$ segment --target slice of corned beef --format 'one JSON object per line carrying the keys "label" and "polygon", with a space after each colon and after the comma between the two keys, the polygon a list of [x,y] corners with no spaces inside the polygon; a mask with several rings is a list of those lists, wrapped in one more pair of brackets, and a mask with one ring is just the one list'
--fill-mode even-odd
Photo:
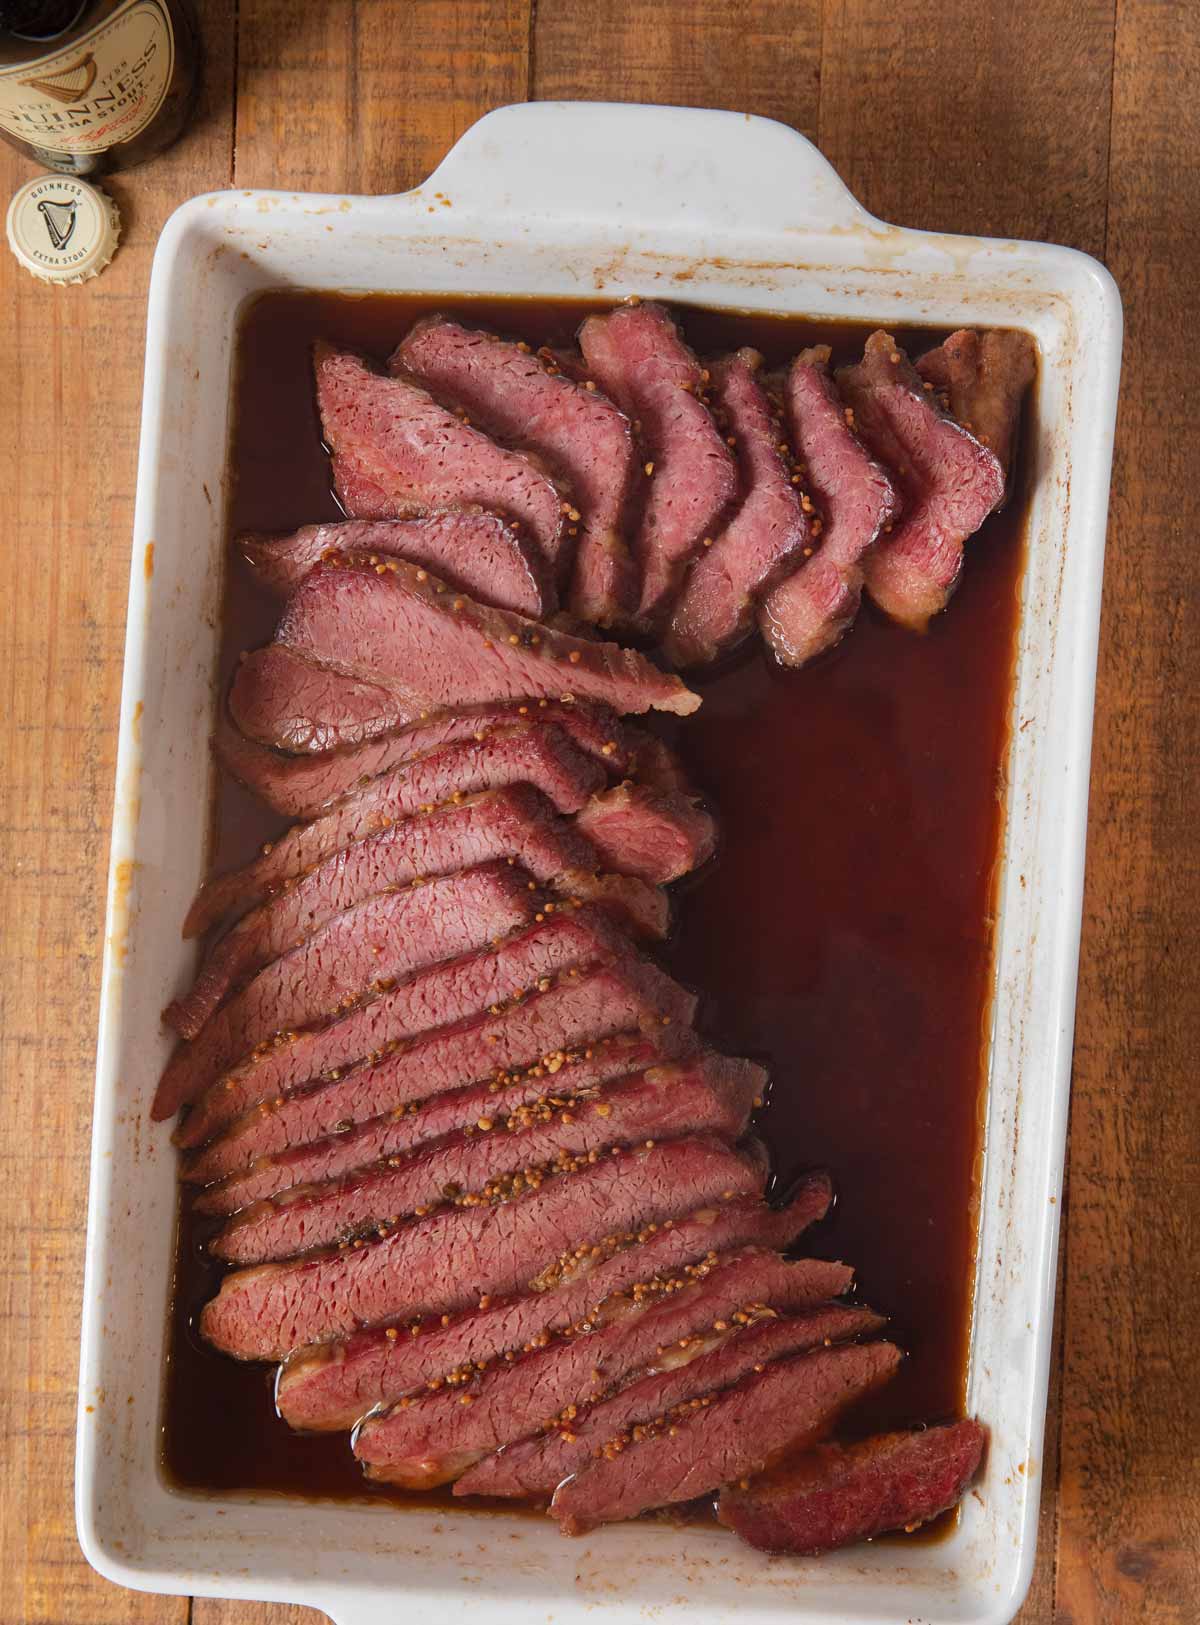
{"label": "slice of corned beef", "polygon": [[702,397],[707,377],[665,309],[658,304],[631,302],[606,315],[587,318],[578,336],[586,366],[597,383],[638,424],[644,455],[641,517],[635,537],[635,556],[643,577],[638,616],[651,626],[663,617],[676,593],[686,566],[715,533],[737,492],[737,468],[734,460]]}
{"label": "slice of corned beef", "polygon": [[400,558],[431,571],[453,589],[467,592],[483,603],[541,620],[556,612],[556,597],[550,572],[539,549],[496,515],[481,512],[440,514],[409,520],[356,520],[307,526],[290,535],[245,534],[236,539],[235,548],[251,566],[259,582],[284,597],[331,551]]}
{"label": "slice of corned beef", "polygon": [[[420,839],[431,832],[411,830],[409,820],[338,852],[244,917],[211,949],[183,1013],[189,1022],[200,1023],[238,986],[263,966],[302,943],[332,917],[370,897],[429,877],[414,860],[414,853],[436,853],[441,860],[432,872],[454,873],[458,866],[452,860],[455,841],[466,848],[466,862],[504,855],[534,876],[548,872],[556,904],[575,906],[588,899],[636,937],[662,934],[662,907],[649,884],[634,877],[612,878],[574,867],[581,860],[598,866],[599,858],[584,837],[569,829],[534,830],[512,856],[499,839],[486,846],[481,837],[500,833],[491,819],[481,826],[457,825],[452,829],[440,819],[436,838]],[[577,893],[572,884],[577,875],[581,883]]]}
{"label": "slice of corned beef", "polygon": [[897,479],[906,504],[902,515],[865,561],[866,590],[888,616],[913,630],[923,630],[932,616],[945,608],[961,572],[964,544],[1003,497],[1004,476],[996,456],[941,410],[892,336],[879,330],[868,339],[862,361],[837,373],[838,388],[854,415],[854,426]]}
{"label": "slice of corned beef", "polygon": [[899,511],[899,498],[888,475],[855,434],[829,371],[830,348],[820,346],[801,352],[789,369],[785,387],[788,420],[793,446],[803,468],[809,503],[816,506],[812,555],[766,596],[759,610],[759,627],[765,641],[783,665],[800,666],[836,644],[854,621],[861,599],[864,559]]}
{"label": "slice of corned beef", "polygon": [[258,1103],[299,1088],[309,1081],[379,1053],[388,1045],[445,1026],[527,995],[538,983],[567,968],[583,968],[632,957],[630,941],[606,913],[590,906],[550,912],[554,905],[546,904],[529,926],[495,942],[494,946],[420,969],[333,1020],[282,1033],[214,1082],[193,1106],[182,1143],[200,1143],[191,1136],[207,1138]]}
{"label": "slice of corned beef", "polygon": [[550,1338],[577,1323],[599,1302],[619,1291],[655,1295],[659,1284],[685,1271],[707,1270],[724,1250],[750,1245],[766,1248],[784,1247],[826,1213],[832,1196],[827,1176],[813,1174],[785,1209],[770,1209],[758,1198],[722,1200],[679,1218],[625,1232],[610,1232],[601,1243],[573,1246],[522,1295],[482,1304],[443,1323],[442,1318],[371,1329],[299,1352],[281,1369],[275,1389],[279,1412],[293,1428],[324,1431],[350,1427],[372,1407],[451,1374],[547,1346]]}
{"label": "slice of corned beef", "polygon": [[718,1518],[750,1544],[763,1551],[815,1555],[901,1528],[909,1531],[955,1506],[977,1473],[987,1438],[986,1429],[972,1419],[950,1425],[877,1436],[848,1445],[828,1444],[788,1462],[745,1484],[730,1485],[722,1491],[717,1508]]}
{"label": "slice of corned beef", "polygon": [[389,731],[417,723],[430,708],[418,695],[402,695],[397,688],[363,680],[326,667],[279,643],[245,653],[236,668],[227,701],[230,716],[244,735],[253,742],[292,755],[310,755],[357,746]]}
{"label": "slice of corned beef", "polygon": [[219,1349],[241,1358],[280,1359],[299,1346],[391,1319],[465,1310],[487,1295],[523,1291],[542,1269],[582,1243],[600,1243],[611,1234],[683,1214],[707,1203],[747,1196],[762,1183],[762,1162],[712,1139],[688,1138],[610,1155],[549,1176],[539,1187],[508,1200],[453,1206],[411,1221],[364,1245],[323,1252],[294,1263],[265,1265],[228,1274],[200,1317],[201,1333]]}
{"label": "slice of corned beef", "polygon": [[[251,1166],[213,1183],[195,1197],[196,1211],[227,1215],[295,1186],[335,1178],[388,1157],[400,1156],[441,1138],[477,1128],[481,1119],[510,1133],[509,1122],[527,1108],[545,1102],[556,1108],[595,1092],[602,1084],[670,1063],[669,1050],[649,1035],[636,1032],[600,1041],[569,1052],[549,1065],[539,1059],[533,1065],[478,1083],[419,1100],[315,1142],[297,1145],[259,1158]],[[199,1158],[185,1164],[182,1178],[196,1183],[195,1164],[207,1155],[201,1151]]]}
{"label": "slice of corned beef", "polygon": [[252,1263],[286,1257],[340,1240],[352,1232],[439,1206],[448,1191],[482,1192],[494,1184],[513,1193],[560,1160],[597,1155],[608,1146],[703,1131],[736,1141],[744,1131],[753,1102],[764,1089],[766,1073],[750,1063],[711,1055],[684,1066],[658,1068],[600,1089],[569,1095],[558,1105],[542,1100],[505,1116],[485,1115],[447,1139],[406,1156],[395,1155],[328,1181],[298,1186],[252,1205],[234,1218],[211,1243],[213,1254],[233,1262]]}
{"label": "slice of corned beef", "polygon": [[618,779],[630,769],[631,747],[620,719],[606,707],[541,699],[444,711],[353,746],[307,756],[291,756],[248,739],[221,708],[212,747],[223,768],[276,811],[294,818],[312,818],[366,785],[372,779],[452,743],[472,739],[479,743],[496,729],[518,726],[554,725],[563,729],[581,752],[596,759],[606,772]]}
{"label": "slice of corned beef", "polygon": [[536,543],[552,574],[562,581],[570,562],[563,497],[543,468],[525,455],[502,447],[438,403],[412,378],[374,373],[361,358],[320,343],[313,349],[317,396],[325,440],[332,454],[335,490],[348,517],[361,519],[402,518],[442,511],[488,509],[519,525]]}
{"label": "slice of corned beef", "polygon": [[439,804],[515,784],[530,785],[541,791],[560,812],[575,812],[608,781],[597,760],[577,750],[565,731],[555,726],[520,726],[488,731],[482,740],[464,739],[444,745],[374,778],[315,820],[293,826],[228,882],[242,901],[267,896],[289,881],[306,875],[333,853],[418,813],[429,813]]}
{"label": "slice of corned beef", "polygon": [[679,1504],[757,1472],[770,1463],[828,1433],[847,1406],[892,1376],[902,1356],[893,1345],[882,1342],[834,1348],[775,1362],[724,1390],[693,1398],[656,1419],[597,1448],[593,1461],[557,1487],[550,1509],[565,1534],[578,1534],[603,1523],[631,1517],[651,1508]]}
{"label": "slice of corned beef", "polygon": [[568,603],[571,614],[605,627],[621,624],[635,607],[638,587],[636,570],[623,534],[629,489],[636,460],[629,420],[599,392],[575,382],[552,360],[524,345],[465,327],[439,314],[418,321],[394,353],[392,364],[415,377],[446,404],[464,409],[471,421],[506,442],[537,454],[572,498],[567,533],[578,532]]}
{"label": "slice of corned beef", "polygon": [[239,994],[196,1029],[187,1021],[187,999],[177,1025],[195,1035],[177,1048],[162,1076],[155,1108],[167,1114],[167,1100],[177,1105],[194,1098],[225,1069],[277,1034],[325,1019],[389,986],[418,969],[480,949],[532,922],[545,903],[545,893],[529,890],[529,876],[502,860],[380,896],[334,917],[302,944],[263,969]]}
{"label": "slice of corned beef", "polygon": [[694,561],[671,609],[663,644],[670,663],[680,668],[709,662],[744,639],[754,627],[754,602],[800,562],[813,545],[809,525],[794,478],[793,460],[778,415],[758,377],[762,358],[755,350],[743,349],[714,363],[712,370],[712,402],[717,422],[734,444],[740,476],[740,501],[731,519]]}
{"label": "slice of corned beef", "polygon": [[642,1366],[664,1359],[686,1358],[689,1348],[721,1333],[740,1318],[747,1323],[772,1313],[771,1305],[787,1311],[812,1304],[848,1286],[852,1272],[842,1266],[812,1259],[788,1264],[775,1252],[750,1251],[722,1257],[709,1268],[667,1280],[662,1296],[622,1294],[599,1303],[582,1322],[544,1349],[429,1392],[406,1396],[388,1410],[366,1419],[356,1434],[353,1447],[369,1478],[418,1490],[453,1481],[497,1447],[523,1439],[554,1422],[569,1432],[576,1411]]}
{"label": "slice of corned beef", "polygon": [[1023,399],[1037,373],[1037,350],[1029,335],[1013,330],[990,330],[981,334],[972,330],[959,330],[919,358],[915,366],[923,382],[934,387],[953,416],[998,458],[1007,480],[1011,467],[1013,450]]}
{"label": "slice of corned beef", "polygon": [[640,877],[653,884],[665,884],[699,867],[714,853],[716,836],[713,819],[692,797],[675,792],[655,790],[646,785],[624,783],[593,797],[576,817],[576,825],[598,852],[602,866]]}
{"label": "slice of corned beef", "polygon": [[[577,978],[566,972],[549,988],[495,1015],[480,1015],[389,1048],[383,1056],[309,1082],[301,1091],[261,1102],[196,1158],[188,1173],[202,1183],[247,1167],[259,1157],[325,1138],[444,1091],[499,1079],[537,1064],[555,1065],[577,1047],[636,1028],[653,1034],[665,1048],[693,1043],[689,1030],[697,999],[648,962],[629,960]],[[190,1148],[205,1141],[204,1126],[185,1121],[176,1132],[176,1142]]]}
{"label": "slice of corned beef", "polygon": [[618,776],[627,776],[654,790],[679,793],[695,799],[697,792],[678,753],[661,738],[644,728],[631,724],[625,729],[630,753],[628,771]]}
{"label": "slice of corned beef", "polygon": [[[529,785],[515,785],[436,806],[432,811],[400,820],[333,852],[314,867],[310,847],[299,840],[283,847],[284,858],[306,858],[283,873],[273,849],[243,868],[214,878],[199,892],[185,923],[185,936],[200,934],[234,907],[247,908],[269,896],[271,886],[281,888],[272,900],[289,921],[270,928],[274,940],[382,890],[500,857],[511,857],[542,882],[573,868],[599,866],[599,854],[575,828],[556,817],[552,804]],[[250,916],[236,930],[251,931]],[[249,947],[224,950],[242,956]]]}
{"label": "slice of corned beef", "polygon": [[444,587],[426,572],[394,560],[374,567],[350,554],[317,565],[291,597],[277,631],[277,640],[316,662],[385,687],[395,687],[406,705],[413,694],[422,695],[429,710],[521,697],[574,698],[607,704],[620,713],[640,713],[654,708],[687,716],[701,701],[677,677],[662,672],[636,651],[608,642],[570,636],[545,625],[481,605]]}
{"label": "slice of corned beef", "polygon": [[479,1462],[456,1482],[454,1494],[548,1499],[561,1481],[588,1465],[593,1450],[697,1397],[731,1385],[773,1360],[880,1331],[884,1319],[864,1307],[828,1302],[798,1315],[727,1318],[725,1328],[700,1336],[666,1362],[649,1360],[649,1372],[595,1403],[583,1404],[542,1434],[511,1444]]}

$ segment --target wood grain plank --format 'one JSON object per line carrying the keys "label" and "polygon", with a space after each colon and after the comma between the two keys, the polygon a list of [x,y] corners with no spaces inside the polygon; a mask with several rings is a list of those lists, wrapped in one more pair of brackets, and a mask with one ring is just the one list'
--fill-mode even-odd
{"label": "wood grain plank", "polygon": [[866,208],[897,223],[937,230],[1027,237],[1065,243],[1096,253],[1103,252],[1112,39],[1112,0],[1013,0],[1000,6],[953,0],[932,7],[923,0],[826,0],[819,139],[822,149]]}
{"label": "wood grain plank", "polygon": [[[0,461],[8,577],[0,602],[0,677],[4,735],[0,803],[0,1074],[0,1295],[5,1352],[0,1371],[0,1618],[7,1625],[85,1625],[138,1621],[184,1625],[187,1600],[138,1596],[109,1585],[89,1570],[76,1543],[72,1502],[75,1402],[95,1024],[139,414],[146,287],[156,236],[164,219],[187,195],[230,183],[233,0],[216,0],[206,7],[207,80],[197,117],[183,141],[167,155],[110,182],[125,224],[117,259],[96,281],[59,291],[34,282],[7,253],[0,255],[0,374],[5,382]],[[0,149],[0,195],[7,197],[35,168],[7,147]]]}
{"label": "wood grain plank", "polygon": [[342,0],[338,5],[297,7],[289,0],[241,0],[237,119],[236,184],[321,191],[383,193],[405,190],[422,181],[467,127],[492,107],[525,99],[530,0]]}
{"label": "wood grain plank", "polygon": [[541,0],[535,16],[532,95],[538,99],[600,99],[723,108],[777,118],[812,136],[816,134],[821,30],[820,0],[792,0],[768,6],[744,0],[697,0],[683,8],[671,0],[603,0],[585,5],[575,0]]}
{"label": "wood grain plank", "polygon": [[254,1603],[238,1603],[197,1597],[193,1603],[189,1625],[319,1625],[328,1618],[324,1613],[306,1607],[276,1604]]}
{"label": "wood grain plank", "polygon": [[1200,316],[1194,267],[1200,250],[1200,192],[1195,157],[1200,134],[1200,31],[1194,6],[1120,0],[1116,41],[1107,258],[1124,292],[1127,329],[1106,576],[1076,1059],[1067,1266],[1058,1609],[1061,1625],[1182,1624],[1200,1613],[1200,1519],[1195,1472],[1200,1413],[1192,1356],[1200,1326],[1200,1121],[1193,1084],[1200,1055],[1200,1013],[1195,968],[1200,949],[1200,850],[1194,804],[1200,766],[1200,574],[1195,546],[1200,513],[1194,433],[1181,419],[1200,388],[1200,361],[1190,340]]}

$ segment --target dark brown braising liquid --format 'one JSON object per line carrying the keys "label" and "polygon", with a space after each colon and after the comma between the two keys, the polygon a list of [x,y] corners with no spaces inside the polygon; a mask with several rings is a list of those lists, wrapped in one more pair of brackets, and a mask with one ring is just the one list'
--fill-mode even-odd
{"label": "dark brown braising liquid", "polygon": [[[698,684],[703,708],[668,731],[719,814],[722,837],[717,861],[676,888],[676,931],[668,968],[703,992],[702,1027],[723,1049],[765,1060],[773,1080],[757,1126],[770,1148],[777,1190],[814,1165],[832,1169],[839,1197],[832,1217],[806,1240],[806,1250],[854,1263],[861,1297],[891,1317],[891,1332],[910,1354],[897,1380],[852,1419],[857,1431],[961,1414],[970,1316],[995,882],[1004,803],[1004,770],[1028,483],[1023,478],[1012,502],[971,541],[961,584],[950,608],[923,638],[892,628],[867,605],[841,647],[806,671],[783,673],[758,649]],[[319,336],[383,358],[433,298],[279,293],[260,298],[244,316],[235,389],[230,532],[285,529],[337,516],[311,388],[310,345]],[[183,1212],[164,1421],[164,1461],[171,1477],[186,1487],[348,1497],[369,1494],[343,1436],[293,1435],[273,1414],[270,1371],[212,1354],[195,1335],[194,1318],[221,1276],[201,1251],[207,1227]],[[687,315],[688,337],[705,354],[751,342],[775,365],[818,338],[835,345],[835,359],[856,355],[869,328],[700,310]],[[591,306],[437,298],[471,322],[538,343],[566,341]],[[280,825],[234,786],[218,793],[213,862],[218,869],[245,861]],[[233,564],[227,594],[222,680],[240,651],[269,637],[275,608]],[[898,340],[916,354],[939,335],[898,329]]]}

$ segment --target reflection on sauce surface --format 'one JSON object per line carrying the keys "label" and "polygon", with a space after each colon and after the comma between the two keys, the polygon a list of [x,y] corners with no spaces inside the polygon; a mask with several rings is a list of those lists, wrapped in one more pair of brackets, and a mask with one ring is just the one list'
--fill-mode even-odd
{"label": "reflection on sauce surface", "polygon": [[[963,1402],[974,1258],[976,1192],[1007,732],[1029,481],[1018,466],[1019,491],[968,545],[967,567],[950,609],[923,638],[890,627],[867,605],[843,645],[808,670],[782,673],[758,648],[697,685],[705,702],[694,718],[664,726],[720,815],[721,846],[715,863],[675,888],[676,933],[665,958],[671,971],[703,992],[701,1026],[722,1048],[768,1061],[773,1083],[757,1124],[770,1149],[777,1188],[814,1165],[832,1169],[839,1198],[833,1215],[807,1239],[806,1250],[855,1264],[860,1296],[891,1317],[891,1333],[910,1353],[897,1380],[853,1416],[855,1431],[959,1415]],[[415,315],[436,305],[535,343],[565,341],[592,304],[272,293],[245,314],[235,392],[230,530],[278,530],[336,517],[308,373],[310,343],[320,336],[383,358]],[[183,1214],[164,1421],[164,1461],[171,1478],[191,1488],[276,1490],[305,1495],[387,1495],[364,1485],[343,1436],[297,1437],[274,1417],[268,1369],[241,1365],[206,1350],[193,1331],[194,1317],[220,1278],[200,1249],[207,1225]],[[849,360],[869,328],[706,311],[687,315],[688,337],[704,353],[752,342],[775,364],[821,337]],[[219,792],[213,864],[239,864],[280,825],[233,786]],[[226,597],[223,678],[240,650],[270,636],[274,608],[234,564]],[[917,354],[939,335],[897,328],[897,338]]]}

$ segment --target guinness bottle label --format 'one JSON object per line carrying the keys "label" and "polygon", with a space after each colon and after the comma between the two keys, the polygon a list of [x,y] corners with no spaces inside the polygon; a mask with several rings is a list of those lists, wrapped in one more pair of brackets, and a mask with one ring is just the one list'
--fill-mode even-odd
{"label": "guinness bottle label", "polygon": [[112,15],[68,48],[31,62],[0,69],[0,127],[23,142],[47,152],[81,155],[98,153],[136,137],[157,115],[171,82],[176,50],[170,18],[160,0],[126,0]]}

